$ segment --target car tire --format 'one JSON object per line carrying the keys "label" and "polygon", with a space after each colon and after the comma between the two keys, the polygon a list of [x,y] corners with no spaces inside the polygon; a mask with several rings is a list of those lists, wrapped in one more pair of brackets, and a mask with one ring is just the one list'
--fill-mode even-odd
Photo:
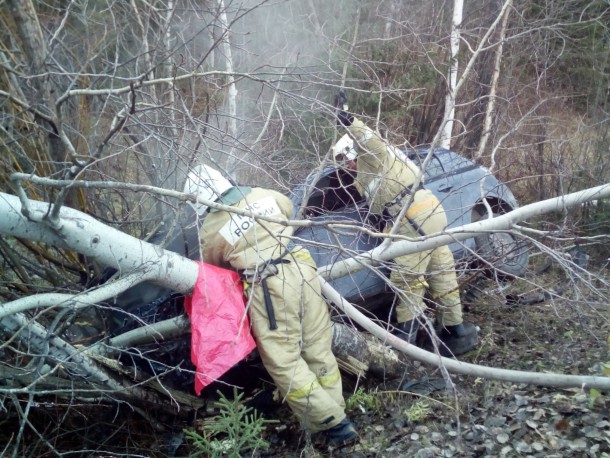
{"label": "car tire", "polygon": [[[529,259],[529,255],[527,245],[512,234],[508,232],[494,232],[482,234],[475,236],[476,251],[482,268],[488,270],[490,274],[501,279],[517,277],[522,276],[526,271]],[[485,218],[486,213],[486,209],[477,208],[473,212],[473,221],[477,221]],[[493,217],[499,216],[503,213],[493,210]]]}

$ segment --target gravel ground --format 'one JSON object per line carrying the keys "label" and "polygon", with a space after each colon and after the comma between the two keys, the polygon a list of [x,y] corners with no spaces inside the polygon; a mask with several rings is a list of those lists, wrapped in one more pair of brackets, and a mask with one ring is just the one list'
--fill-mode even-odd
{"label": "gravel ground", "polygon": [[[314,437],[310,440],[302,435],[295,424],[270,431],[271,451],[259,456],[310,457],[330,456],[359,458],[371,457],[610,457],[610,393],[586,388],[561,389],[450,375],[450,381],[444,379],[441,372],[407,360],[405,367],[410,392],[404,391],[404,380],[374,380],[358,381],[345,377],[344,383],[351,417],[358,427],[360,438],[356,444],[335,450],[328,449]],[[610,358],[608,354],[610,305],[605,270],[598,273],[596,282],[577,284],[563,296],[528,305],[519,304],[507,305],[507,297],[536,297],[540,293],[531,282],[517,281],[502,290],[489,280],[480,286],[483,292],[466,308],[466,317],[481,327],[481,345],[474,351],[462,357],[464,361],[498,368],[579,375],[610,375]],[[544,284],[547,291],[565,283],[566,279],[561,273],[551,272],[535,282]],[[446,389],[453,383],[453,390]]]}

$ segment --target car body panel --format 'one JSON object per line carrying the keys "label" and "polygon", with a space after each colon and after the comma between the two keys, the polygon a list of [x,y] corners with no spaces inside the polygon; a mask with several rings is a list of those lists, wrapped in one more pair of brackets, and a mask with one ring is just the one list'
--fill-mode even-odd
{"label": "car body panel", "polygon": [[[457,153],[437,147],[432,154],[425,170],[424,187],[432,191],[444,206],[449,228],[458,227],[473,222],[473,208],[483,208],[484,199],[503,212],[518,208],[518,203],[510,189],[484,168]],[[320,171],[312,173],[303,185],[296,187],[291,197],[295,205],[302,215],[318,223],[329,221],[342,221],[359,226],[367,226],[372,230],[380,230],[379,219],[369,213],[365,202],[351,186],[353,180],[347,171],[331,166]],[[301,243],[308,248],[320,267],[375,248],[382,240],[367,235],[360,231],[330,231],[324,226],[317,225],[309,228],[301,228],[295,232]],[[375,271],[365,269],[331,281],[331,285],[350,302],[365,304],[368,309],[376,302],[375,295],[390,294],[387,280],[389,273],[388,269],[380,268]],[[475,237],[453,243],[449,245],[457,262],[467,262],[477,249]],[[423,147],[407,151],[403,153],[421,166],[431,149]]]}

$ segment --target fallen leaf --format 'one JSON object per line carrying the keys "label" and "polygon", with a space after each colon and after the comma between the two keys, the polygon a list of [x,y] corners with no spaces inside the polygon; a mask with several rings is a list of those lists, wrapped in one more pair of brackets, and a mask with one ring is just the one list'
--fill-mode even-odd
{"label": "fallen leaf", "polygon": [[570,423],[565,417],[556,422],[555,427],[558,431],[565,431],[570,427]]}

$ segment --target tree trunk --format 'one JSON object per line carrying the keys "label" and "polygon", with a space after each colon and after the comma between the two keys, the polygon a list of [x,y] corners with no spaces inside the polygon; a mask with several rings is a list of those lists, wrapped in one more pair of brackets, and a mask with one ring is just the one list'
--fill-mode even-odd
{"label": "tree trunk", "polygon": [[341,367],[345,370],[359,376],[364,376],[369,372],[375,376],[392,378],[400,376],[404,370],[404,364],[401,363],[393,349],[379,340],[370,335],[364,334],[358,331],[352,327],[341,323],[333,323],[333,352],[339,361]]}
{"label": "tree trunk", "polygon": [[452,133],[455,115],[456,90],[458,69],[458,59],[460,39],[460,31],[462,22],[463,4],[463,0],[454,0],[452,23],[450,42],[450,67],[447,82],[447,91],[445,99],[445,108],[441,136],[438,144],[443,148],[450,149]]}
{"label": "tree trunk", "polygon": [[54,162],[53,166],[55,171],[63,170],[66,160],[64,147],[60,139],[57,127],[56,99],[53,94],[46,62],[48,52],[46,44],[34,5],[31,0],[7,0],[8,4],[16,26],[16,30],[29,66],[28,74],[37,76],[31,78],[28,86],[34,89],[34,94],[27,94],[27,100],[32,107],[46,116],[47,120],[36,120],[44,125],[47,135],[48,148],[51,158]]}
{"label": "tree trunk", "polygon": [[506,33],[506,29],[510,12],[510,4],[512,4],[512,0],[508,0],[509,7],[505,9],[503,20],[499,35],[498,41],[499,43],[496,51],[489,93],[489,99],[487,105],[482,131],[482,135],[477,152],[474,159],[479,160],[482,156],[484,154],[491,131],[493,123],[496,101],[496,95],[500,73],[503,51],[503,46]]}
{"label": "tree trunk", "polygon": [[[48,203],[29,201],[22,211],[17,211],[22,204],[17,197],[0,192],[0,213],[4,215],[0,222],[0,233],[29,239],[60,247],[69,248],[96,259],[102,264],[114,267],[125,276],[134,276],[127,282],[150,281],[187,295],[192,289],[199,270],[194,262],[111,228],[80,212],[64,207],[59,214],[59,221],[52,225],[46,220]],[[427,249],[470,237],[476,232],[514,228],[515,222],[543,213],[581,204],[586,201],[610,196],[610,185],[605,185],[526,206],[507,214],[446,231],[444,235],[433,235],[425,240],[414,242],[400,241],[328,266],[321,266],[319,270],[321,276],[328,279],[339,277],[380,260],[392,259],[399,255]],[[407,344],[392,336],[351,307],[321,278],[324,294],[328,299],[344,309],[348,317],[361,325],[382,341],[382,345],[337,324],[334,348],[342,361],[348,364],[357,373],[369,371],[394,376],[401,368],[392,352],[387,349],[387,344],[427,363],[440,360],[436,356]],[[85,376],[92,377],[98,383],[110,383],[109,387],[115,390],[126,384],[111,377],[106,378],[104,370],[64,341],[55,337],[34,321],[29,322],[20,312],[1,317],[0,326],[11,335],[19,334],[20,338],[35,338],[33,344],[40,343],[40,355],[47,355],[44,345],[50,344],[49,355],[59,361],[76,361],[77,370],[81,366]],[[480,376],[508,378],[516,376],[510,371],[490,372],[490,368],[476,369]],[[116,338],[114,343],[129,346],[131,341],[142,342],[137,335],[131,338]],[[460,371],[464,366],[444,362],[450,370]],[[182,321],[177,321],[165,331],[173,333],[173,328],[183,326]],[[539,383],[541,379],[528,375],[522,379]],[[0,305],[0,315],[14,304]],[[570,378],[561,383],[565,386],[575,382]],[[550,383],[558,384],[557,377],[549,377]],[[25,333],[18,330],[29,330],[32,337]],[[598,383],[587,378],[586,383]],[[137,393],[137,398],[148,396]],[[578,378],[579,384],[585,379]],[[470,372],[475,370],[468,366]]]}
{"label": "tree trunk", "polygon": [[227,104],[228,112],[227,119],[229,141],[231,146],[227,158],[225,167],[228,174],[232,175],[237,165],[237,161],[234,152],[234,145],[237,140],[237,105],[236,100],[238,91],[236,87],[231,46],[229,26],[227,16],[224,0],[218,0],[219,10],[219,19],[222,36],[221,42],[223,53],[225,57],[225,67],[227,74],[227,87],[228,85]]}

